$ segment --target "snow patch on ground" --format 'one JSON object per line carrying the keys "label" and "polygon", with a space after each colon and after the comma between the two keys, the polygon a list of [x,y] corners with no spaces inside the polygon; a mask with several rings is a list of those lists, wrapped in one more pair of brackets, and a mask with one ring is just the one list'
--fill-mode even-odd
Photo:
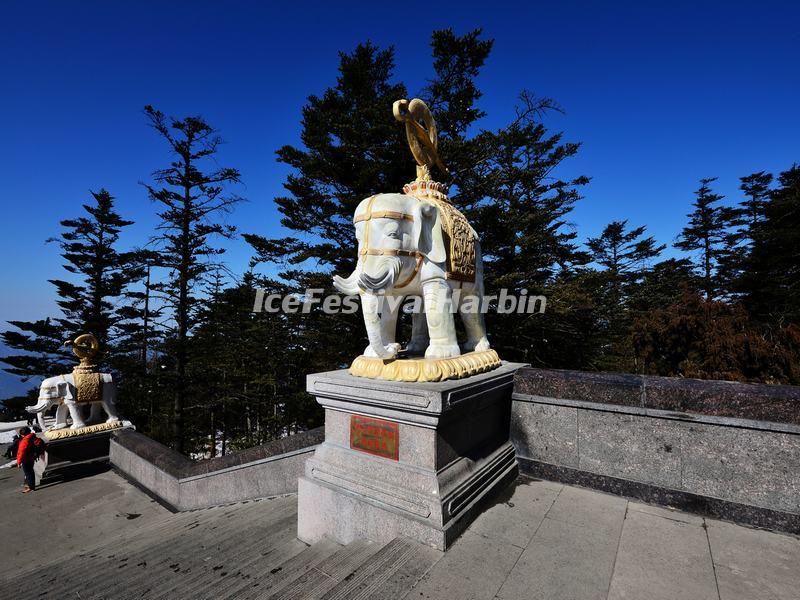
{"label": "snow patch on ground", "polygon": [[0,423],[0,444],[10,444],[15,436],[18,429],[28,424],[24,421],[20,421],[13,427],[9,429],[5,430],[4,426],[12,424],[8,423]]}

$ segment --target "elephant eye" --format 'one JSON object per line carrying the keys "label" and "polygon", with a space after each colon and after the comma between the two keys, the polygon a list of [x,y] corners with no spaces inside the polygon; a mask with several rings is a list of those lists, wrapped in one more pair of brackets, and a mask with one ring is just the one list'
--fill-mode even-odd
{"label": "elephant eye", "polygon": [[397,222],[392,220],[386,223],[383,228],[384,233],[387,235],[397,234],[399,230],[399,226]]}

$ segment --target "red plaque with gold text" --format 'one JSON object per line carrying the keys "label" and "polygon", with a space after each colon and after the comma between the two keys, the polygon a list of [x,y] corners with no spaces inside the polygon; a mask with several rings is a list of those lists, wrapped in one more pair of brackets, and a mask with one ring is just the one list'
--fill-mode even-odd
{"label": "red plaque with gold text", "polygon": [[378,456],[395,460],[399,460],[399,423],[356,415],[352,415],[350,426],[350,448]]}

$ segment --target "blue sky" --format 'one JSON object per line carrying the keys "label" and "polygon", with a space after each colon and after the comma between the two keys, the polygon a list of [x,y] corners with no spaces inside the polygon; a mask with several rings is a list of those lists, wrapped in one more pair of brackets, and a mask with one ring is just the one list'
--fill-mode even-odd
{"label": "blue sky", "polygon": [[[0,319],[33,319],[55,314],[54,294],[46,279],[62,276],[57,248],[44,240],[59,233],[58,220],[77,215],[90,190],[106,187],[117,197],[119,212],[137,222],[124,236],[123,245],[144,243],[157,220],[140,184],[167,159],[163,143],[146,127],[142,107],[148,103],[172,115],[200,114],[219,129],[226,141],[219,163],[241,169],[244,185],[237,191],[250,199],[229,218],[239,229],[268,235],[281,233],[272,198],[280,194],[287,169],[275,162],[274,153],[282,144],[298,144],[300,111],[308,94],[323,92],[336,79],[337,53],[368,39],[381,46],[396,46],[396,78],[414,92],[431,76],[429,38],[432,29],[451,26],[460,34],[480,26],[496,45],[479,81],[486,129],[502,125],[512,117],[517,94],[524,88],[555,99],[567,113],[548,117],[548,125],[583,145],[578,157],[563,166],[562,177],[586,173],[593,179],[572,217],[582,240],[598,233],[609,220],[628,218],[632,225],[644,224],[660,242],[670,243],[680,231],[700,177],[719,176],[717,190],[737,202],[739,177],[757,170],[779,171],[800,160],[798,107],[800,42],[797,3],[598,2],[459,2],[450,3],[90,2],[4,3],[0,20],[0,171],[1,241],[5,281],[0,299]],[[251,252],[240,239],[228,244],[227,262],[234,271],[244,271]]]}

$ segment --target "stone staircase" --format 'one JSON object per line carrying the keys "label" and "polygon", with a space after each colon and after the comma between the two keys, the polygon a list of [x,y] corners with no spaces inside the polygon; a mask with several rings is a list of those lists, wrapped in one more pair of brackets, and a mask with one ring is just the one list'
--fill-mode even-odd
{"label": "stone staircase", "polygon": [[127,534],[110,535],[101,545],[63,557],[43,567],[16,573],[0,585],[5,592],[2,596],[23,599],[55,598],[64,599],[133,598],[140,599],[303,599],[335,600],[404,597],[443,554],[405,538],[397,538],[384,545],[358,539],[345,547],[325,539],[311,547],[296,539],[297,515],[297,496],[286,496],[169,515]]}

